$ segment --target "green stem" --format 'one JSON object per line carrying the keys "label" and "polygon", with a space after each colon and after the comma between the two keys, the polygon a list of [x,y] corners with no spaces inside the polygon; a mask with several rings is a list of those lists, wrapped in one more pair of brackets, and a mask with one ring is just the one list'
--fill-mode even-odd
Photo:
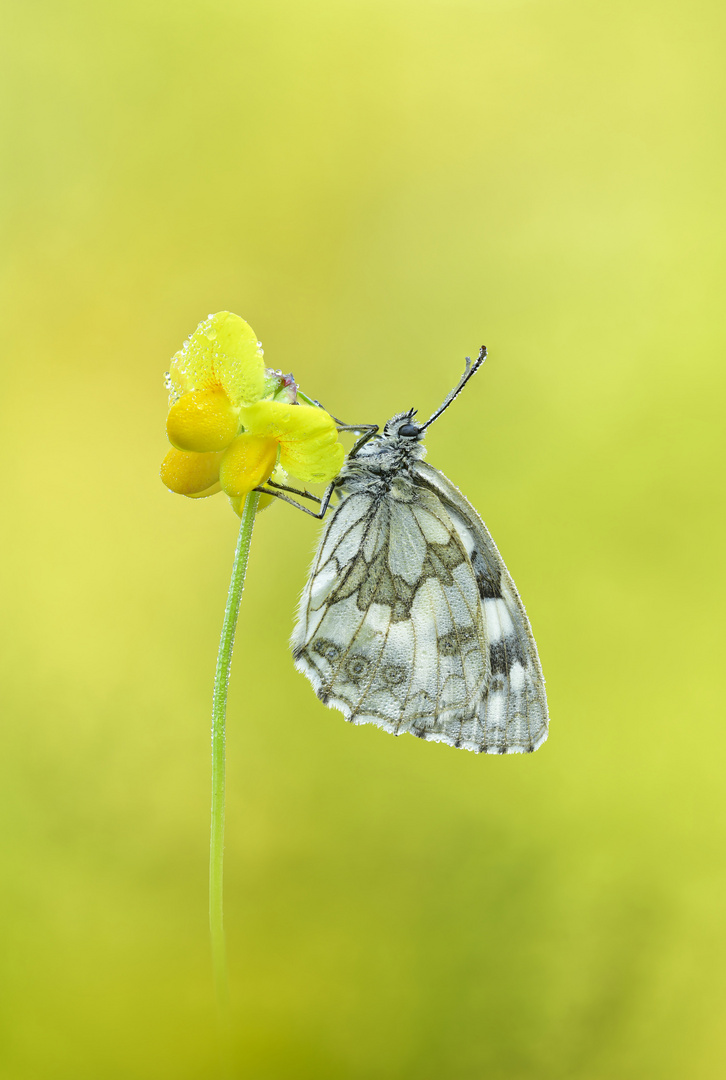
{"label": "green stem", "polygon": [[247,497],[244,505],[228,594],[216,665],[212,713],[212,790],[209,887],[209,908],[212,958],[215,987],[220,1020],[227,1057],[230,1026],[228,985],[223,917],[223,875],[225,808],[225,730],[227,697],[233,648],[240,604],[249,554],[254,520],[260,497],[259,493],[251,492]]}

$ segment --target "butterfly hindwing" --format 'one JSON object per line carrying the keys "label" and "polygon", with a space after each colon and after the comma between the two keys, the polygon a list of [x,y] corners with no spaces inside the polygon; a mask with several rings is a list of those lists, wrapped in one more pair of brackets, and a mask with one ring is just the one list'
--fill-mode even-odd
{"label": "butterfly hindwing", "polygon": [[416,462],[415,471],[420,481],[439,496],[466,549],[477,580],[488,645],[491,678],[481,698],[476,725],[468,732],[470,748],[494,753],[531,752],[547,738],[548,716],[544,682],[535,642],[525,610],[512,579],[485,525],[475,510],[456,487],[440,472],[424,462]]}

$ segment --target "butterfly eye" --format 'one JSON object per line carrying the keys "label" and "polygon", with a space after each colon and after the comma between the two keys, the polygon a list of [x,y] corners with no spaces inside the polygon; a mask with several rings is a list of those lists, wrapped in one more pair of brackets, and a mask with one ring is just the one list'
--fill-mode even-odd
{"label": "butterfly eye", "polygon": [[404,424],[398,431],[398,436],[409,437],[416,437],[419,433],[419,428],[413,424]]}

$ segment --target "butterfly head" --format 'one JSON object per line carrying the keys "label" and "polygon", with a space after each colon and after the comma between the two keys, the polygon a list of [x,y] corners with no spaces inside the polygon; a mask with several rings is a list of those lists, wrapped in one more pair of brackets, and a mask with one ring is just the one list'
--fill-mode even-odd
{"label": "butterfly head", "polygon": [[412,409],[407,412],[395,415],[386,423],[382,436],[387,439],[400,439],[402,444],[415,445],[424,436],[421,428],[415,421],[416,410]]}

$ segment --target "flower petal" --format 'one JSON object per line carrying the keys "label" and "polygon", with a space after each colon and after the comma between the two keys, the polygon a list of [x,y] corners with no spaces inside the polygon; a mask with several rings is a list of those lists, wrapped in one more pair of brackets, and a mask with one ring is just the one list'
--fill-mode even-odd
{"label": "flower petal", "polygon": [[170,363],[169,382],[172,403],[182,394],[195,390],[221,387],[233,405],[250,404],[261,397],[265,388],[265,369],[262,349],[252,328],[238,316],[229,312],[219,312],[202,321]]}
{"label": "flower petal", "polygon": [[190,497],[205,497],[219,490],[219,470],[222,453],[189,453],[176,449],[171,449],[163,460],[160,472],[162,481],[172,492]]}
{"label": "flower petal", "polygon": [[238,436],[226,450],[221,461],[219,478],[223,489],[229,497],[245,496],[268,479],[276,465],[278,453],[278,444],[274,438],[245,432]]}
{"label": "flower petal", "polygon": [[339,472],[345,457],[344,447],[338,442],[338,435],[335,422],[325,410],[312,406],[287,404],[273,401],[262,401],[240,410],[240,417],[247,432],[272,437],[280,443],[280,465],[303,481],[326,483],[333,479]]}
{"label": "flower petal", "polygon": [[[241,517],[245,502],[246,496],[239,497],[230,497],[230,503],[232,508],[237,515]],[[275,496],[262,493],[260,497],[258,505],[258,513],[265,509],[272,504],[277,501]]]}
{"label": "flower petal", "polygon": [[310,483],[328,483],[339,474],[345,459],[345,450],[339,442],[315,445],[311,442],[287,444],[281,443],[280,463],[300,480]]}
{"label": "flower petal", "polygon": [[232,405],[224,391],[219,388],[193,390],[183,394],[170,408],[167,420],[167,434],[171,443],[179,450],[200,453],[224,450],[233,440],[239,429],[239,412]]}

